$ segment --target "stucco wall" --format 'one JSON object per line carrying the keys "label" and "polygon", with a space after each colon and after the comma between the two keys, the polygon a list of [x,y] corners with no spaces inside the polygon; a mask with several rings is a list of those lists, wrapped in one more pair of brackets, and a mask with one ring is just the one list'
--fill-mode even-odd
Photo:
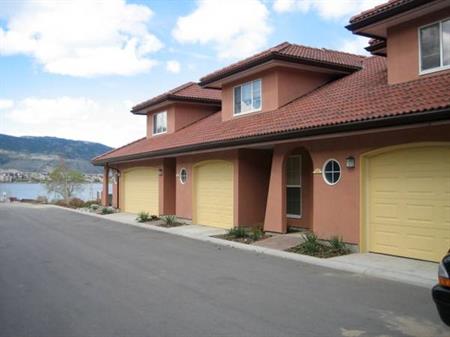
{"label": "stucco wall", "polygon": [[388,80],[389,84],[394,84],[413,80],[417,79],[421,76],[431,76],[436,73],[425,75],[419,75],[419,51],[418,28],[424,25],[432,23],[441,19],[450,17],[450,7],[442,10],[437,13],[433,13],[411,21],[395,26],[389,28],[387,36],[387,50],[388,72]]}
{"label": "stucco wall", "polygon": [[239,151],[238,176],[238,192],[237,196],[238,200],[238,224],[245,227],[260,225],[264,224],[264,219],[269,183],[270,173],[272,154],[272,150],[262,150],[244,149]]}
{"label": "stucco wall", "polygon": [[[303,146],[311,155],[313,168],[322,170],[324,164],[329,158],[337,159],[341,165],[342,173],[340,181],[335,185],[331,186],[325,183],[321,174],[314,175],[313,180],[314,191],[313,196],[312,228],[321,238],[328,238],[333,235],[341,235],[346,242],[358,244],[360,235],[360,200],[361,154],[383,147],[408,143],[439,141],[450,141],[450,125],[437,126],[419,127],[400,130],[379,132],[350,136],[325,139],[318,139],[277,145],[274,155],[275,160],[279,160],[275,153],[279,153],[281,158],[293,148]],[[265,223],[266,229],[274,231],[284,231],[286,220],[280,215],[284,213],[283,192],[272,181],[277,182],[272,175],[267,207]],[[350,155],[356,158],[356,168],[345,168],[345,160]],[[276,172],[276,179],[280,172]],[[271,168],[274,169],[274,160]]]}
{"label": "stucco wall", "polygon": [[233,105],[234,96],[233,91],[235,86],[240,85],[253,80],[261,79],[262,104],[260,112],[264,112],[274,110],[298,97],[299,97],[311,91],[332,79],[332,75],[326,74],[277,66],[268,70],[262,71],[253,75],[225,84],[222,89],[222,120],[226,121],[235,118],[242,118],[246,116],[245,114],[238,116],[233,116],[234,109]]}

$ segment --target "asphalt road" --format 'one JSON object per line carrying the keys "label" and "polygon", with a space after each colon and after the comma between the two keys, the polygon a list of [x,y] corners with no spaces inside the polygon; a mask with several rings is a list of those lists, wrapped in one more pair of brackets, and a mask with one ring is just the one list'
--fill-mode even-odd
{"label": "asphalt road", "polygon": [[185,336],[199,337],[206,336],[312,336],[377,337],[396,336],[437,337],[450,336],[450,330],[441,324],[427,289],[314,266],[152,231],[52,208],[13,207],[0,204],[0,336],[15,337],[27,336],[46,337],[78,336],[82,337]]}

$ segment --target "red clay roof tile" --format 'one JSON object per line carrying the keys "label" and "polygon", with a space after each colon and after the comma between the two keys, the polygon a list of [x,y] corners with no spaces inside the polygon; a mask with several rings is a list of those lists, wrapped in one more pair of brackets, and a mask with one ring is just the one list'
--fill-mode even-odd
{"label": "red clay roof tile", "polygon": [[267,61],[273,58],[281,58],[290,59],[291,61],[300,63],[305,62],[312,62],[317,65],[323,65],[331,67],[337,67],[351,71],[360,69],[364,56],[356,55],[343,52],[320,48],[315,48],[284,42],[283,43],[264,51],[211,73],[205,76],[200,79],[200,84],[205,85],[233,74]]}
{"label": "red clay roof tile", "polygon": [[387,70],[385,57],[371,57],[363,60],[363,69],[345,77],[325,85],[302,97],[278,109],[268,112],[250,114],[245,117],[222,122],[220,111],[172,134],[168,134],[148,139],[144,138],[121,148],[95,158],[94,162],[100,163],[123,157],[158,151],[176,150],[178,148],[218,142],[225,146],[228,141],[256,136],[304,130],[327,126],[343,124],[374,119],[382,119],[390,116],[409,115],[420,112],[450,107],[450,72],[445,72],[404,83],[392,85],[387,85]]}
{"label": "red clay roof tile", "polygon": [[162,94],[145,101],[133,107],[131,111],[134,113],[162,102],[171,99],[192,101],[192,100],[200,102],[216,104],[220,105],[221,101],[221,91],[216,89],[203,88],[194,82],[189,82],[184,84]]}

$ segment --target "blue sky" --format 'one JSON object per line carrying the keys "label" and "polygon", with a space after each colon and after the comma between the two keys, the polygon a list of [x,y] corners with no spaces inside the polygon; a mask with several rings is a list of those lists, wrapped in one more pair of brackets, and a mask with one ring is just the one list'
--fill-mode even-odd
{"label": "blue sky", "polygon": [[107,0],[103,1],[5,1],[0,2],[0,133],[16,135],[45,135],[100,142],[112,146],[118,146],[145,135],[145,117],[130,115],[129,110],[133,105],[185,82],[195,80],[218,68],[284,41],[363,54],[366,39],[354,36],[344,28],[350,16],[378,4],[384,0],[265,0],[145,1]]}

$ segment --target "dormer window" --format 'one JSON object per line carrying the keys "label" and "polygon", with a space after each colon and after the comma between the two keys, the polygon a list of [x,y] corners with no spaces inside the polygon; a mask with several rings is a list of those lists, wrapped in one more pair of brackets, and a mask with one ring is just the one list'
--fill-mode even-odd
{"label": "dormer window", "polygon": [[234,115],[239,115],[262,110],[261,109],[261,81],[262,80],[259,79],[234,87]]}
{"label": "dormer window", "polygon": [[426,73],[438,70],[446,69],[450,69],[450,19],[446,19],[420,28],[419,43],[420,41],[420,69],[421,73]]}
{"label": "dormer window", "polygon": [[155,113],[153,116],[153,135],[162,134],[167,132],[167,112],[165,111],[163,112]]}

